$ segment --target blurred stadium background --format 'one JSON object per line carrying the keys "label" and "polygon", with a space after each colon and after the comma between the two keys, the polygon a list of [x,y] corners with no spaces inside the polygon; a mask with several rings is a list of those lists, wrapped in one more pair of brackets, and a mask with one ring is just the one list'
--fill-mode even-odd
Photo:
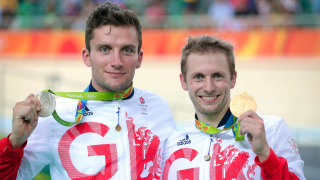
{"label": "blurred stadium background", "polygon": [[[143,49],[145,53],[142,67],[137,70],[133,85],[159,94],[167,100],[173,113],[178,130],[182,130],[193,118],[194,110],[187,93],[181,89],[179,78],[179,53],[185,39],[190,35],[214,34],[232,42],[235,46],[236,56],[236,68],[238,72],[237,86],[231,92],[231,96],[245,92],[254,96],[258,104],[258,112],[265,114],[283,117],[290,127],[296,138],[302,158],[305,162],[304,172],[307,180],[320,180],[320,121],[317,114],[320,108],[320,0],[114,0],[112,1],[136,12],[139,16],[143,29]],[[54,91],[77,91],[83,89],[88,85],[91,75],[90,69],[83,65],[81,55],[81,49],[85,47],[84,40],[84,29],[87,16],[94,7],[105,2],[104,0],[0,0],[0,136],[4,137],[11,132],[12,109],[16,102],[24,100],[28,94],[35,93],[48,88]],[[35,179],[50,179],[49,168],[47,165]]]}

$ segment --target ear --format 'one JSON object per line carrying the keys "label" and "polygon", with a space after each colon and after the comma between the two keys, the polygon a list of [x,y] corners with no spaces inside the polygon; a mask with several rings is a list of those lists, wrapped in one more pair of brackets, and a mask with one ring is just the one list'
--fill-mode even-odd
{"label": "ear", "polygon": [[185,80],[182,73],[180,73],[180,80],[182,88],[186,91],[188,91],[188,88]]}
{"label": "ear", "polygon": [[235,71],[231,81],[231,84],[230,89],[233,89],[235,87],[237,75],[237,71]]}
{"label": "ear", "polygon": [[143,56],[144,53],[143,50],[140,50],[138,57],[138,61],[136,67],[136,69],[140,68],[141,64],[142,64]]}
{"label": "ear", "polygon": [[84,64],[88,67],[91,67],[91,63],[89,51],[85,48],[83,48],[82,51],[82,56]]}

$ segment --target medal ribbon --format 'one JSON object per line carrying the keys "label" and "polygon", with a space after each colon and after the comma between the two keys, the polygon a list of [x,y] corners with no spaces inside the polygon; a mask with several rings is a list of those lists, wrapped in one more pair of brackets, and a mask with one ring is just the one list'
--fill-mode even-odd
{"label": "medal ribbon", "polygon": [[131,86],[123,91],[118,93],[110,92],[88,92],[89,90],[89,86],[83,91],[85,92],[53,92],[50,90],[44,90],[59,96],[68,98],[73,99],[79,99],[77,107],[77,109],[75,117],[75,122],[69,122],[64,120],[60,118],[55,109],[52,115],[56,121],[65,126],[72,126],[82,120],[85,109],[87,102],[87,100],[92,100],[107,101],[118,100],[123,99],[129,97],[132,92],[133,88],[132,84]]}
{"label": "medal ribbon", "polygon": [[214,134],[231,129],[234,135],[236,141],[243,141],[244,139],[244,135],[239,135],[240,122],[238,122],[236,117],[232,115],[231,115],[228,120],[226,124],[222,130],[221,130],[210,125],[200,121],[197,119],[195,119],[195,124],[197,128],[198,129],[203,132],[212,135],[210,134]]}
{"label": "medal ribbon", "polygon": [[123,91],[118,93],[112,92],[88,92],[89,87],[86,88],[84,92],[53,92],[50,90],[43,90],[46,91],[59,96],[72,99],[89,100],[90,100],[109,101],[123,99],[127,97],[131,94],[133,88],[131,84],[131,86]]}

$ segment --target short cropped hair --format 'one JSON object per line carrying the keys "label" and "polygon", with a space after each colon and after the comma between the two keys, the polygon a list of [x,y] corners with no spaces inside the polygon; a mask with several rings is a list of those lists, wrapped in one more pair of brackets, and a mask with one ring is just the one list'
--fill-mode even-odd
{"label": "short cropped hair", "polygon": [[140,23],[137,16],[134,12],[130,10],[124,9],[118,5],[110,2],[106,2],[106,3],[100,5],[93,10],[89,16],[86,22],[85,37],[85,44],[90,54],[91,49],[90,45],[90,41],[94,38],[94,34],[93,33],[94,29],[99,28],[104,25],[125,26],[132,26],[136,28],[139,45],[138,46],[138,52],[139,54],[142,44],[142,32]]}
{"label": "short cropped hair", "polygon": [[187,64],[187,60],[190,54],[194,53],[198,53],[202,54],[218,52],[224,53],[226,55],[230,72],[231,78],[231,80],[235,72],[235,61],[234,46],[230,43],[220,38],[215,37],[208,35],[204,35],[195,37],[190,36],[187,40],[187,44],[185,44],[181,51],[181,71],[186,82]]}

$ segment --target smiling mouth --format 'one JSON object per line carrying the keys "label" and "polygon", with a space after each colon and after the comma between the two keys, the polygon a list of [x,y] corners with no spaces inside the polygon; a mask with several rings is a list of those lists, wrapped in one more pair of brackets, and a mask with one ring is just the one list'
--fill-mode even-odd
{"label": "smiling mouth", "polygon": [[106,72],[110,75],[109,76],[117,78],[115,77],[123,77],[121,76],[125,75],[125,73],[117,72]]}
{"label": "smiling mouth", "polygon": [[217,98],[219,96],[200,96],[201,99],[208,100],[213,100]]}
{"label": "smiling mouth", "polygon": [[108,72],[106,73],[117,74],[124,74],[124,72]]}
{"label": "smiling mouth", "polygon": [[126,74],[123,72],[107,72],[108,74],[121,75]]}

